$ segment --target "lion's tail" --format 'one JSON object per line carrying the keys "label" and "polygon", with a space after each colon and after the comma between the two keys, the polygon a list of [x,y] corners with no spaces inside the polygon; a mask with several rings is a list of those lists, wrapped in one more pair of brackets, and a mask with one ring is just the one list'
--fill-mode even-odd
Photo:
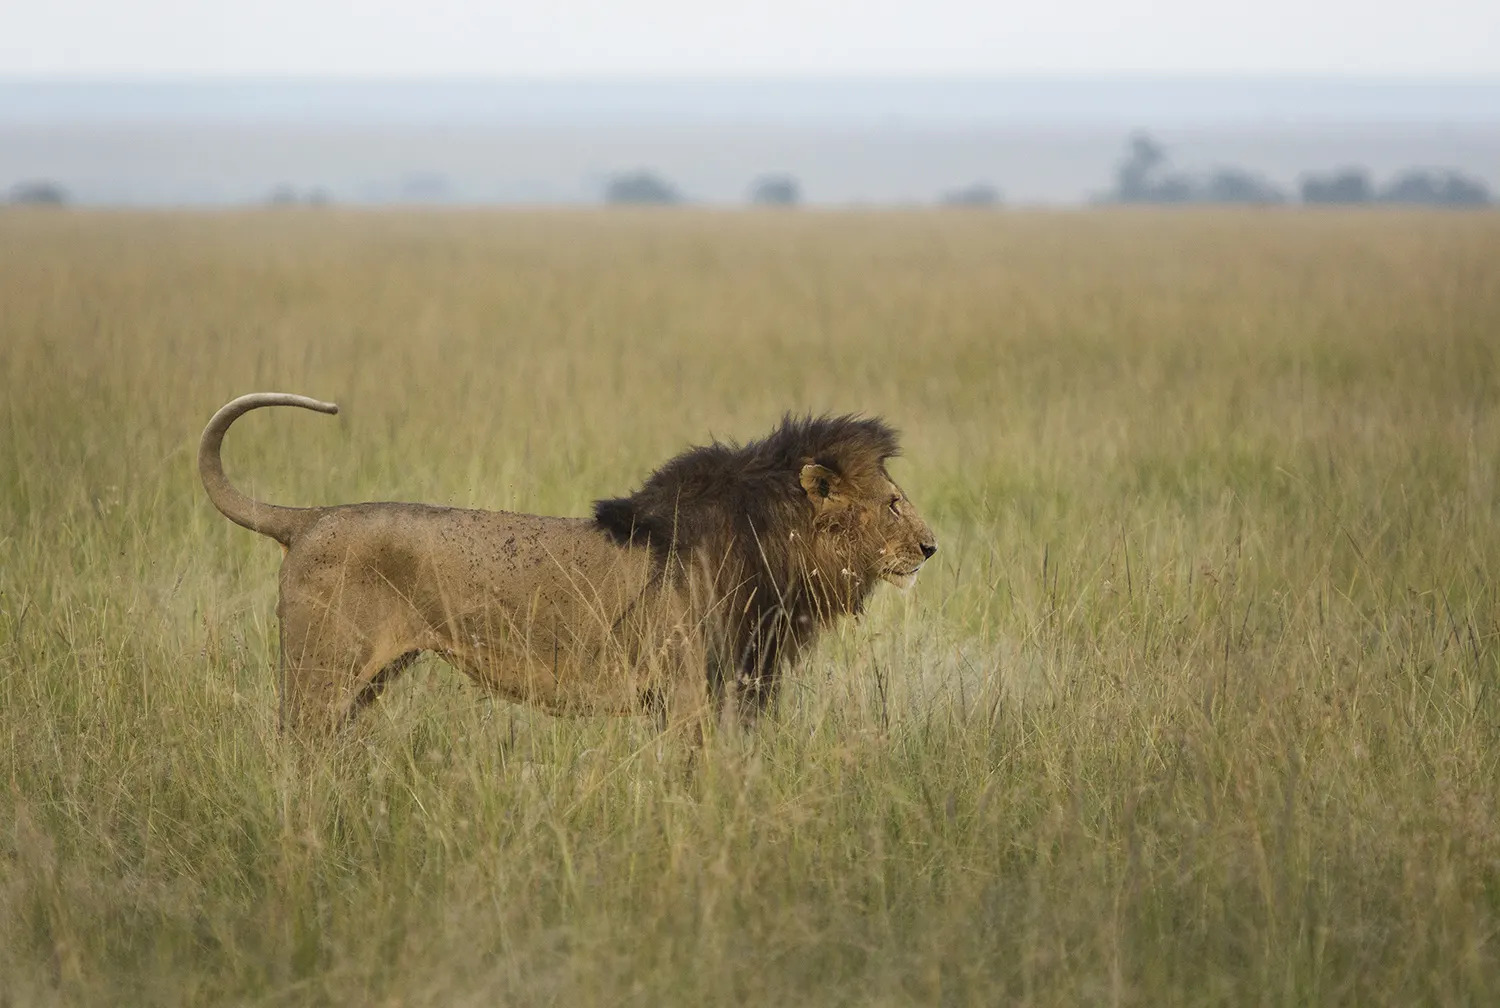
{"label": "lion's tail", "polygon": [[294,394],[278,393],[255,393],[242,396],[223,406],[212,418],[203,432],[198,453],[198,465],[201,478],[211,502],[230,520],[246,528],[274,539],[286,546],[319,516],[321,509],[277,506],[257,501],[234,488],[227,479],[221,460],[222,441],[229,426],[244,413],[266,406],[295,406],[330,414],[338,413],[337,405]]}

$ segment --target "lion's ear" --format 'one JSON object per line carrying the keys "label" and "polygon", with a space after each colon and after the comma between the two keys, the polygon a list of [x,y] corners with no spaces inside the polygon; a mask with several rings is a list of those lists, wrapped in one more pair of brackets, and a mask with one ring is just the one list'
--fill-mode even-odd
{"label": "lion's ear", "polygon": [[816,508],[826,507],[835,498],[841,495],[842,479],[833,470],[816,463],[806,463],[800,471],[800,484]]}
{"label": "lion's ear", "polygon": [[616,498],[595,501],[594,511],[596,524],[620,545],[629,545],[638,534],[643,534],[646,530],[638,525],[634,502],[629,498]]}

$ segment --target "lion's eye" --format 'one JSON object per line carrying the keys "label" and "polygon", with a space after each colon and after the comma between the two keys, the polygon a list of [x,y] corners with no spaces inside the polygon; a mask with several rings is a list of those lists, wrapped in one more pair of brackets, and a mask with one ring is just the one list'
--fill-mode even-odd
{"label": "lion's eye", "polygon": [[894,514],[899,514],[898,506],[901,499],[899,496],[893,496],[889,503],[889,510]]}

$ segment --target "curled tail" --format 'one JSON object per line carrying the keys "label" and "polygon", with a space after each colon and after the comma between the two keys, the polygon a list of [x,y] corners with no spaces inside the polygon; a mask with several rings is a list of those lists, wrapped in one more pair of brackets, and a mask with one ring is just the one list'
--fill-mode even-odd
{"label": "curled tail", "polygon": [[221,446],[226,431],[238,417],[254,409],[270,406],[295,406],[330,414],[338,413],[337,405],[294,394],[278,393],[254,393],[239,397],[218,410],[203,432],[198,453],[198,465],[201,478],[211,502],[230,520],[250,530],[271,537],[286,546],[321,514],[321,509],[284,507],[257,501],[235,489],[226,478],[221,459]]}

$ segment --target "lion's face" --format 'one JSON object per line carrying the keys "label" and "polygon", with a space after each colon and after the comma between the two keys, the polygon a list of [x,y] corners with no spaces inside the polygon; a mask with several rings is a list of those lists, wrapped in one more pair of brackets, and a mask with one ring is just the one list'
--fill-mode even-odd
{"label": "lion's face", "polygon": [[818,525],[842,541],[844,560],[865,581],[884,580],[905,590],[913,584],[921,567],[937,550],[934,533],[899,486],[881,469],[862,480],[841,477],[819,464],[805,464],[800,479],[814,505]]}
{"label": "lion's face", "polygon": [[903,589],[913,586],[920,567],[938,550],[933,531],[898,485],[887,479],[887,492],[875,503],[884,505],[876,510],[876,522],[880,543],[876,553],[879,577]]}

